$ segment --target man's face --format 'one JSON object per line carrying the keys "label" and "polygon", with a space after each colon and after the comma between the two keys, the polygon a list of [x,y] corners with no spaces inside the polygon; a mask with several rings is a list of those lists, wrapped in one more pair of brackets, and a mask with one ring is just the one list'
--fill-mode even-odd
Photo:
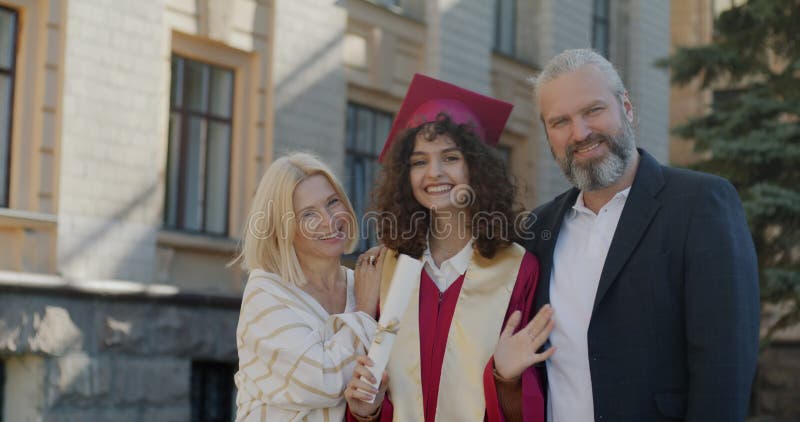
{"label": "man's face", "polygon": [[594,65],[587,65],[543,84],[539,94],[541,115],[553,156],[570,182],[579,189],[591,191],[608,187],[621,178],[635,153],[635,138],[632,126],[632,106],[627,97],[618,97],[614,95],[604,75]]}

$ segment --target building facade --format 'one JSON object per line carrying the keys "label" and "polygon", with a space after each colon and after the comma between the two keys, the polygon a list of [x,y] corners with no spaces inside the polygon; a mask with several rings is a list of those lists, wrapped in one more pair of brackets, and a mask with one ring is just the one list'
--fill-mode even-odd
{"label": "building facade", "polygon": [[382,143],[414,72],[421,72],[513,103],[515,107],[499,148],[523,189],[519,200],[530,210],[568,187],[552,159],[533,105],[528,80],[548,58],[566,48],[594,46],[618,64],[637,111],[639,143],[665,163],[668,158],[669,90],[666,72],[651,65],[669,52],[670,4],[645,0],[568,1],[550,0],[144,0],[133,2],[99,0],[0,0],[0,303],[0,368],[2,420],[226,420],[233,412],[231,377],[237,363],[234,335],[245,274],[230,263],[246,223],[249,200],[270,161],[290,150],[309,150],[323,157],[342,179],[358,211],[366,209]]}

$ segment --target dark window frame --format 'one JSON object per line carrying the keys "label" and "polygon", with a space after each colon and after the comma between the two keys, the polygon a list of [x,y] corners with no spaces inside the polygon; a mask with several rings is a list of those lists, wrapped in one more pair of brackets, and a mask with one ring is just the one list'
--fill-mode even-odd
{"label": "dark window frame", "polygon": [[[610,6],[611,0],[594,0],[593,4],[592,21],[592,48],[607,58],[609,58],[610,52],[611,27],[610,18]],[[603,29],[605,33],[604,42],[602,46],[598,46],[597,34],[599,28]],[[599,13],[598,6],[603,8],[602,13]]]}
{"label": "dark window frame", "polygon": [[[190,405],[192,422],[227,422],[234,420],[236,407],[234,375],[236,371],[236,365],[228,362],[200,360],[193,360],[191,364],[190,385]],[[208,396],[210,391],[216,391],[221,399],[220,404],[222,408],[214,412],[209,412]],[[206,385],[209,381],[221,381],[223,385]]]}
{"label": "dark window frame", "polygon": [[[171,61],[177,58],[182,61],[181,66],[185,67],[186,60],[209,67],[208,73],[215,68],[230,72],[232,78],[230,94],[230,112],[228,118],[213,114],[210,110],[212,101],[211,78],[206,81],[208,97],[205,111],[192,110],[186,103],[188,78],[181,74],[180,106],[176,106],[172,100],[172,85],[174,81],[174,74],[171,78],[170,91],[170,120],[173,113],[177,113],[180,117],[180,124],[178,169],[175,218],[175,225],[169,224],[169,202],[170,190],[168,185],[165,189],[163,225],[165,229],[183,232],[220,237],[228,237],[230,220],[230,201],[232,177],[233,149],[233,118],[235,114],[236,68],[197,59],[173,52],[171,56]],[[224,229],[222,233],[213,232],[206,230],[205,208],[208,195],[208,182],[204,179],[202,192],[203,204],[201,208],[200,226],[198,230],[187,228],[184,216],[187,206],[186,201],[187,177],[186,173],[187,163],[187,154],[190,142],[189,135],[189,123],[191,117],[203,119],[207,123],[211,122],[227,124],[229,131],[229,136],[225,206],[225,216]],[[170,177],[170,167],[172,160],[172,139],[171,130],[167,134],[168,138],[167,163],[165,180],[169,185]],[[203,155],[202,172],[207,180],[207,171],[209,167],[209,142],[206,141]],[[208,137],[208,126],[206,123],[205,132],[206,140]]]}
{"label": "dark window frame", "polygon": [[20,26],[19,23],[19,11],[12,8],[0,5],[0,10],[13,14],[13,23],[14,27],[11,45],[12,49],[10,67],[0,67],[0,74],[7,75],[10,79],[11,90],[8,100],[8,109],[9,113],[8,118],[8,124],[6,152],[6,163],[0,163],[0,171],[5,171],[5,188],[4,195],[0,195],[0,208],[8,208],[10,204],[11,178],[12,136],[13,132],[14,108],[16,81],[16,73]]}
{"label": "dark window frame", "polygon": [[[493,50],[498,53],[512,57],[516,55],[516,47],[517,25],[516,19],[517,13],[517,0],[495,0],[494,31],[492,43]],[[502,30],[504,22],[502,20],[505,15],[502,13],[504,5],[510,6],[512,10],[510,12],[511,19],[510,21],[511,29],[510,46],[506,49],[503,44],[502,35],[503,34]]]}
{"label": "dark window frame", "polygon": [[[358,148],[354,141],[357,135],[352,130],[349,114],[352,107],[354,115],[360,110],[366,111],[373,114],[370,123],[369,131],[375,136],[377,131],[377,116],[387,118],[389,123],[393,121],[394,115],[387,111],[364,104],[352,101],[347,101],[347,109],[345,135],[346,139],[345,146],[345,152],[346,162],[351,164],[348,166],[345,189],[357,214],[361,211],[366,211],[369,205],[371,189],[367,189],[366,198],[355,198],[355,187],[356,179],[352,173],[357,166],[351,165],[353,160],[368,161],[373,161],[379,165],[378,160],[380,152],[385,141],[385,138],[374,137],[372,146],[373,151],[365,151]],[[357,248],[350,256],[354,256],[367,250],[373,245],[371,241],[374,237],[368,232],[369,228],[360,223],[359,228],[359,242]],[[367,201],[363,210],[359,210],[355,202],[362,199]],[[363,215],[356,215],[360,222],[364,222]],[[358,119],[354,117],[355,125]],[[373,184],[374,180],[369,182]]]}

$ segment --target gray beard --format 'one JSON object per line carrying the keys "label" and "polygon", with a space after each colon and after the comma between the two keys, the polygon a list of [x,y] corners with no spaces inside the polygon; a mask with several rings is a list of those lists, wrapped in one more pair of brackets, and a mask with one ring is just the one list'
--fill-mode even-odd
{"label": "gray beard", "polygon": [[551,149],[559,165],[570,183],[580,190],[591,191],[605,188],[617,182],[624,174],[629,165],[635,149],[635,136],[632,126],[624,116],[622,116],[623,128],[619,134],[612,136],[600,134],[589,135],[598,139],[603,139],[609,148],[609,154],[598,160],[590,161],[582,165],[575,163],[574,158],[574,152],[572,147],[568,148],[564,158],[559,159]]}

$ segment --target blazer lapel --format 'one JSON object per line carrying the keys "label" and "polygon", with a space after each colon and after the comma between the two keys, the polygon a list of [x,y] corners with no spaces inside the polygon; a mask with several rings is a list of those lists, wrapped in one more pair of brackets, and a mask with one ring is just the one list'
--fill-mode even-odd
{"label": "blazer lapel", "polygon": [[535,295],[535,311],[537,311],[543,306],[549,302],[549,291],[550,277],[553,265],[553,259],[554,249],[565,214],[572,208],[580,191],[577,189],[573,188],[553,200],[556,206],[556,212],[548,216],[542,216],[543,220],[541,226],[542,230],[535,235],[539,236],[538,243],[543,246],[537,251],[541,254],[537,257],[540,261],[540,272]]}
{"label": "blazer lapel", "polygon": [[664,184],[663,174],[659,164],[652,156],[640,149],[640,161],[635,178],[624,207],[603,267],[593,307],[593,314],[605,295],[630,257],[661,205],[661,204],[654,196],[660,191]]}

